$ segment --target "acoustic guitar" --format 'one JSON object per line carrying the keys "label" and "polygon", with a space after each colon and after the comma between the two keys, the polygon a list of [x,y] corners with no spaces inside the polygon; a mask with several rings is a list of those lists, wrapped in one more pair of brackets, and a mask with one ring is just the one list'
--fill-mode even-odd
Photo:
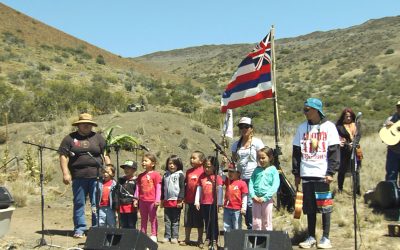
{"label": "acoustic guitar", "polygon": [[303,201],[303,193],[299,191],[296,192],[295,206],[294,213],[293,215],[294,219],[300,219],[302,213]]}
{"label": "acoustic guitar", "polygon": [[386,144],[390,146],[394,145],[400,142],[400,121],[398,121],[389,127],[382,127],[379,132],[379,135],[382,141]]}

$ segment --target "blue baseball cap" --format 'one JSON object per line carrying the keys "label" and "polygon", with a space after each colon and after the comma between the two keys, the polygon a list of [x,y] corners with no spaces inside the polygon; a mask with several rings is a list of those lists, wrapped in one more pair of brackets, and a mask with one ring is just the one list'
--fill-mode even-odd
{"label": "blue baseball cap", "polygon": [[324,119],[325,115],[322,109],[323,105],[321,100],[317,98],[309,98],[305,101],[304,105],[315,109],[318,110],[319,113],[322,119],[323,117]]}

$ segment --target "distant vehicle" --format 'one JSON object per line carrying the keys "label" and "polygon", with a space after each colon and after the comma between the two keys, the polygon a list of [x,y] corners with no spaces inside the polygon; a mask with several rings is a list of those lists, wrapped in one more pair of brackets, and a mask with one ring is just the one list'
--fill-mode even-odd
{"label": "distant vehicle", "polygon": [[132,112],[142,112],[146,110],[146,109],[145,105],[141,104],[129,104],[127,107],[127,111]]}

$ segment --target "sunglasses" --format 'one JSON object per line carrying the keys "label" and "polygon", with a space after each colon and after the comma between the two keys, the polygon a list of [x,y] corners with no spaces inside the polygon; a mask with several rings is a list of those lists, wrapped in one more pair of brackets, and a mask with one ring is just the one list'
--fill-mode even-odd
{"label": "sunglasses", "polygon": [[238,128],[241,129],[248,129],[252,126],[251,125],[245,124],[242,124],[238,125]]}

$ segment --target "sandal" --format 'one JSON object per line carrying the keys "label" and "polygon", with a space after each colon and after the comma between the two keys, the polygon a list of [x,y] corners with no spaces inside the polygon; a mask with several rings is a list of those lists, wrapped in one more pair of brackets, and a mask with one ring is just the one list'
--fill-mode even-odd
{"label": "sandal", "polygon": [[187,240],[184,241],[180,241],[179,244],[181,246],[188,246],[189,245],[189,241],[185,241]]}

